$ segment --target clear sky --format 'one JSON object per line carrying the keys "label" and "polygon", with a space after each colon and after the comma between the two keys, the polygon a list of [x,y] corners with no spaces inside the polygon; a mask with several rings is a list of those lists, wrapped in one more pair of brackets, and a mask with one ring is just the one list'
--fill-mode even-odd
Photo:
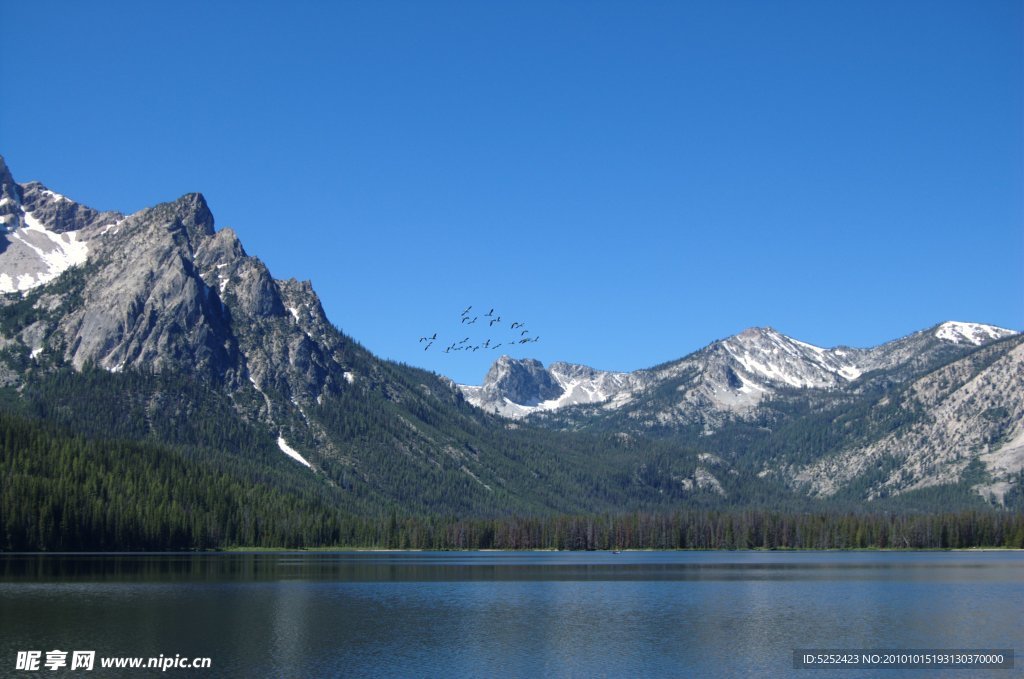
{"label": "clear sky", "polygon": [[[625,371],[652,366],[757,324],[818,345],[870,346],[949,319],[1024,328],[1024,4],[1012,1],[594,2],[64,2],[0,0],[5,34],[0,59],[0,149],[18,181],[37,180],[92,207],[130,212],[195,190],[205,194],[220,226],[236,228],[248,252],[265,260],[275,277],[311,279],[332,322],[378,354],[477,384],[500,351],[441,353],[446,342],[464,338],[458,316],[467,305],[524,323],[541,339],[509,353]],[[417,339],[436,331],[440,340],[427,352]],[[473,340],[491,338],[480,319]]]}

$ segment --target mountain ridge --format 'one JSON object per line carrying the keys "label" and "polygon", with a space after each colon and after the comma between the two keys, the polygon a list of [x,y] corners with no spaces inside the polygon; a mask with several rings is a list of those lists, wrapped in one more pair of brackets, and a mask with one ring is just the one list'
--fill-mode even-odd
{"label": "mountain ridge", "polygon": [[[943,487],[959,502],[1002,502],[1019,494],[1021,393],[1019,333],[977,323],[947,322],[868,349],[815,347],[768,328],[751,328],[679,358],[632,374],[602,371],[576,364],[500,357],[480,387],[461,386],[428,371],[380,359],[330,322],[310,281],[275,279],[260,258],[248,254],[234,229],[218,229],[203,194],[193,193],[128,215],[92,210],[37,183],[17,184],[0,157],[0,351],[0,397],[16,412],[102,436],[107,430],[138,440],[192,447],[208,456],[227,445],[235,456],[256,455],[270,470],[285,467],[312,485],[327,484],[335,501],[355,511],[451,512],[470,515],[602,511],[658,507],[743,505],[850,506]],[[931,457],[914,456],[928,442]]]}
{"label": "mountain ridge", "polygon": [[[756,406],[762,397],[778,388],[835,388],[855,381],[865,373],[878,370],[889,370],[920,357],[931,339],[955,346],[979,346],[993,340],[1012,335],[1015,331],[984,324],[947,321],[873,347],[855,348],[844,345],[822,348],[787,336],[770,327],[751,327],[735,335],[715,341],[681,358],[627,373],[597,370],[587,366],[558,361],[546,369],[539,361],[502,356],[494,363],[480,386],[459,385],[468,401],[489,411],[515,418],[526,417],[538,411],[552,411],[571,406],[607,402],[607,408],[618,408],[634,398],[634,393],[674,378],[696,365],[703,376],[709,376],[710,387],[701,390],[709,403],[731,411],[744,411]],[[538,384],[530,385],[519,379],[515,390],[506,386],[512,372],[531,376]],[[574,389],[587,395],[576,398],[567,397]],[[539,382],[545,385],[544,395],[538,391]]]}
{"label": "mountain ridge", "polygon": [[[2,241],[18,241],[32,219],[57,237],[86,232],[87,256],[55,273],[38,251],[22,288],[0,296],[0,383],[7,408],[97,435],[114,430],[133,439],[213,450],[224,444],[216,423],[202,421],[205,412],[216,413],[225,427],[256,432],[241,440],[256,442],[266,465],[300,465],[311,485],[326,483],[340,490],[340,501],[352,511],[455,512],[482,516],[510,512],[572,512],[655,505],[662,501],[656,488],[629,482],[634,455],[624,444],[505,427],[503,423],[466,403],[452,381],[416,368],[379,359],[330,323],[310,282],[274,279],[262,261],[247,254],[233,229],[215,229],[213,215],[201,194],[194,193],[127,215],[78,209],[92,220],[57,235],[58,212],[36,214],[19,201],[26,195],[25,185],[9,186],[8,216]],[[10,263],[0,255],[0,273]],[[37,272],[54,273],[45,280]]]}

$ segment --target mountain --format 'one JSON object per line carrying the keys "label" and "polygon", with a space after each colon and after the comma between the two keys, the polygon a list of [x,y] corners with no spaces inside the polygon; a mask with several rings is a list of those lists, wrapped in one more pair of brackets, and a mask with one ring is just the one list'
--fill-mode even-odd
{"label": "mountain", "polygon": [[497,517],[752,507],[795,510],[856,510],[868,503],[893,508],[978,507],[988,504],[1022,505],[1021,335],[991,326],[950,322],[871,349],[814,347],[767,328],[752,328],[672,362],[631,373],[606,372],[579,365],[499,358],[480,387],[460,387],[441,375],[380,359],[330,322],[310,281],[275,279],[261,259],[247,253],[234,229],[217,227],[207,200],[198,192],[127,215],[89,208],[36,182],[18,183],[0,157],[0,448],[5,474],[0,480],[0,548],[179,547],[232,544],[340,544],[368,525],[350,517],[385,517],[391,535],[398,517]]}
{"label": "mountain", "polygon": [[[89,363],[114,372],[133,369],[186,370],[237,389],[248,382],[259,392],[272,387],[288,398],[308,400],[338,390],[333,381],[350,369],[357,349],[330,326],[309,283],[273,280],[262,262],[247,255],[231,228],[215,232],[213,217],[202,195],[195,194],[127,216],[85,208],[35,182],[17,186],[5,165],[0,173],[6,211],[0,256],[0,281],[10,291],[42,290],[37,318],[21,330],[20,337],[37,361],[47,356],[78,369]],[[84,265],[86,273],[72,289],[55,291],[43,286],[72,267]]]}
{"label": "mountain", "polygon": [[4,161],[0,158],[0,264],[0,293],[28,290],[50,281],[72,266],[86,262],[90,241],[122,217],[118,213],[97,211],[81,206],[35,182],[22,185],[15,183]]}
{"label": "mountain", "polygon": [[646,384],[642,375],[594,370],[586,366],[558,362],[545,369],[541,363],[533,359],[514,359],[508,356],[501,356],[486,374],[482,387],[458,385],[467,401],[483,409],[511,418],[521,418],[538,411],[556,410],[567,406],[605,402],[630,393]]}
{"label": "mountain", "polygon": [[[875,401],[865,417],[877,420],[884,418],[886,411],[903,415],[904,424],[867,443],[847,446],[800,469],[793,479],[794,485],[820,496],[832,496],[852,480],[874,471],[876,477],[865,491],[868,499],[957,481],[965,477],[974,477],[974,490],[1001,504],[1024,469],[1024,362],[1024,337],[1017,335],[1000,342],[989,343],[961,359],[948,363],[909,384],[907,388]],[[945,325],[938,333],[948,334]]]}
{"label": "mountain", "polygon": [[608,372],[566,363],[554,363],[547,370],[537,360],[502,357],[492,366],[480,387],[459,385],[468,401],[481,408],[516,419],[582,405],[566,417],[576,419],[600,417],[602,413],[624,414],[640,425],[655,428],[699,422],[712,427],[735,415],[751,414],[764,399],[793,390],[833,390],[850,388],[866,375],[863,382],[883,372],[890,381],[906,381],[938,365],[961,356],[986,343],[1016,334],[1010,330],[979,324],[949,322],[870,349],[839,347],[825,349],[790,338],[771,328],[751,328],[729,338],[719,340],[679,360],[631,373]]}
{"label": "mountain", "polygon": [[1024,336],[1009,330],[981,324],[948,322],[872,348],[820,348],[782,335],[771,328],[754,328],[718,341],[679,360],[631,373],[610,373],[556,362],[546,369],[538,361],[501,358],[493,365],[481,387],[460,387],[469,401],[482,408],[551,429],[647,437],[703,450],[696,473],[678,481],[688,487],[719,488],[726,474],[758,476],[815,497],[870,501],[950,484],[963,484],[996,504],[1005,502],[1007,493],[1020,493],[1024,453],[1024,367],[1021,350]]}
{"label": "mountain", "polygon": [[0,280],[8,286],[0,301],[0,401],[9,412],[60,427],[69,435],[121,439],[171,446],[194,462],[217,464],[221,454],[242,455],[270,479],[301,472],[311,487],[329,486],[333,503],[349,511],[475,514],[600,511],[663,504],[659,489],[632,480],[642,452],[615,438],[561,434],[534,428],[510,428],[501,420],[469,405],[451,380],[419,369],[379,359],[330,323],[310,282],[274,279],[263,262],[247,253],[232,228],[217,229],[207,201],[198,192],[128,215],[89,209],[37,182],[18,184],[0,158],[3,232],[0,236]]}

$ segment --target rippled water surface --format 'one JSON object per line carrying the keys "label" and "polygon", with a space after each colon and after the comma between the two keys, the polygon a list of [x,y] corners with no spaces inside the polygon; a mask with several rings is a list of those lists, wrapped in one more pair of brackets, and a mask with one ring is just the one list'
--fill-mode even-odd
{"label": "rippled water surface", "polygon": [[[1013,648],[1018,657],[1013,670],[884,671],[883,676],[1024,677],[1024,554],[1017,552],[863,552],[401,553],[311,553],[0,556],[0,676],[14,675],[18,650],[96,650],[97,656],[210,657],[210,670],[170,670],[165,676],[311,677],[322,676],[610,676],[878,676],[878,670],[793,670],[795,648]],[[147,676],[147,671],[122,671],[122,676]],[[97,670],[66,675],[108,676]]]}

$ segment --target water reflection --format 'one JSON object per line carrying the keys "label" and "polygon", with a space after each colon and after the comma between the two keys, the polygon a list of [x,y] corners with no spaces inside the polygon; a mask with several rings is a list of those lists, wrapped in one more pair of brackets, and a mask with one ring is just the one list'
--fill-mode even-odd
{"label": "water reflection", "polygon": [[986,577],[986,572],[1020,562],[1014,552],[991,552],[978,560],[977,554],[958,552],[871,553],[865,552],[638,552],[622,554],[601,553],[491,552],[345,552],[339,553],[91,554],[16,554],[0,557],[0,582],[131,582],[135,581],[184,582],[315,580],[356,582],[544,580],[548,581],[633,580],[725,580],[744,581],[792,579],[803,581],[841,578],[876,579],[965,578],[971,581]]}
{"label": "water reflection", "polygon": [[[1019,611],[1024,610],[1024,555],[1017,553],[676,553],[607,554],[519,553],[364,553],[113,555],[7,555],[0,560],[0,675],[9,668],[18,649],[95,649],[98,654],[210,656],[216,676],[791,676],[793,648],[1024,647]],[[867,676],[845,671],[843,677]]]}

